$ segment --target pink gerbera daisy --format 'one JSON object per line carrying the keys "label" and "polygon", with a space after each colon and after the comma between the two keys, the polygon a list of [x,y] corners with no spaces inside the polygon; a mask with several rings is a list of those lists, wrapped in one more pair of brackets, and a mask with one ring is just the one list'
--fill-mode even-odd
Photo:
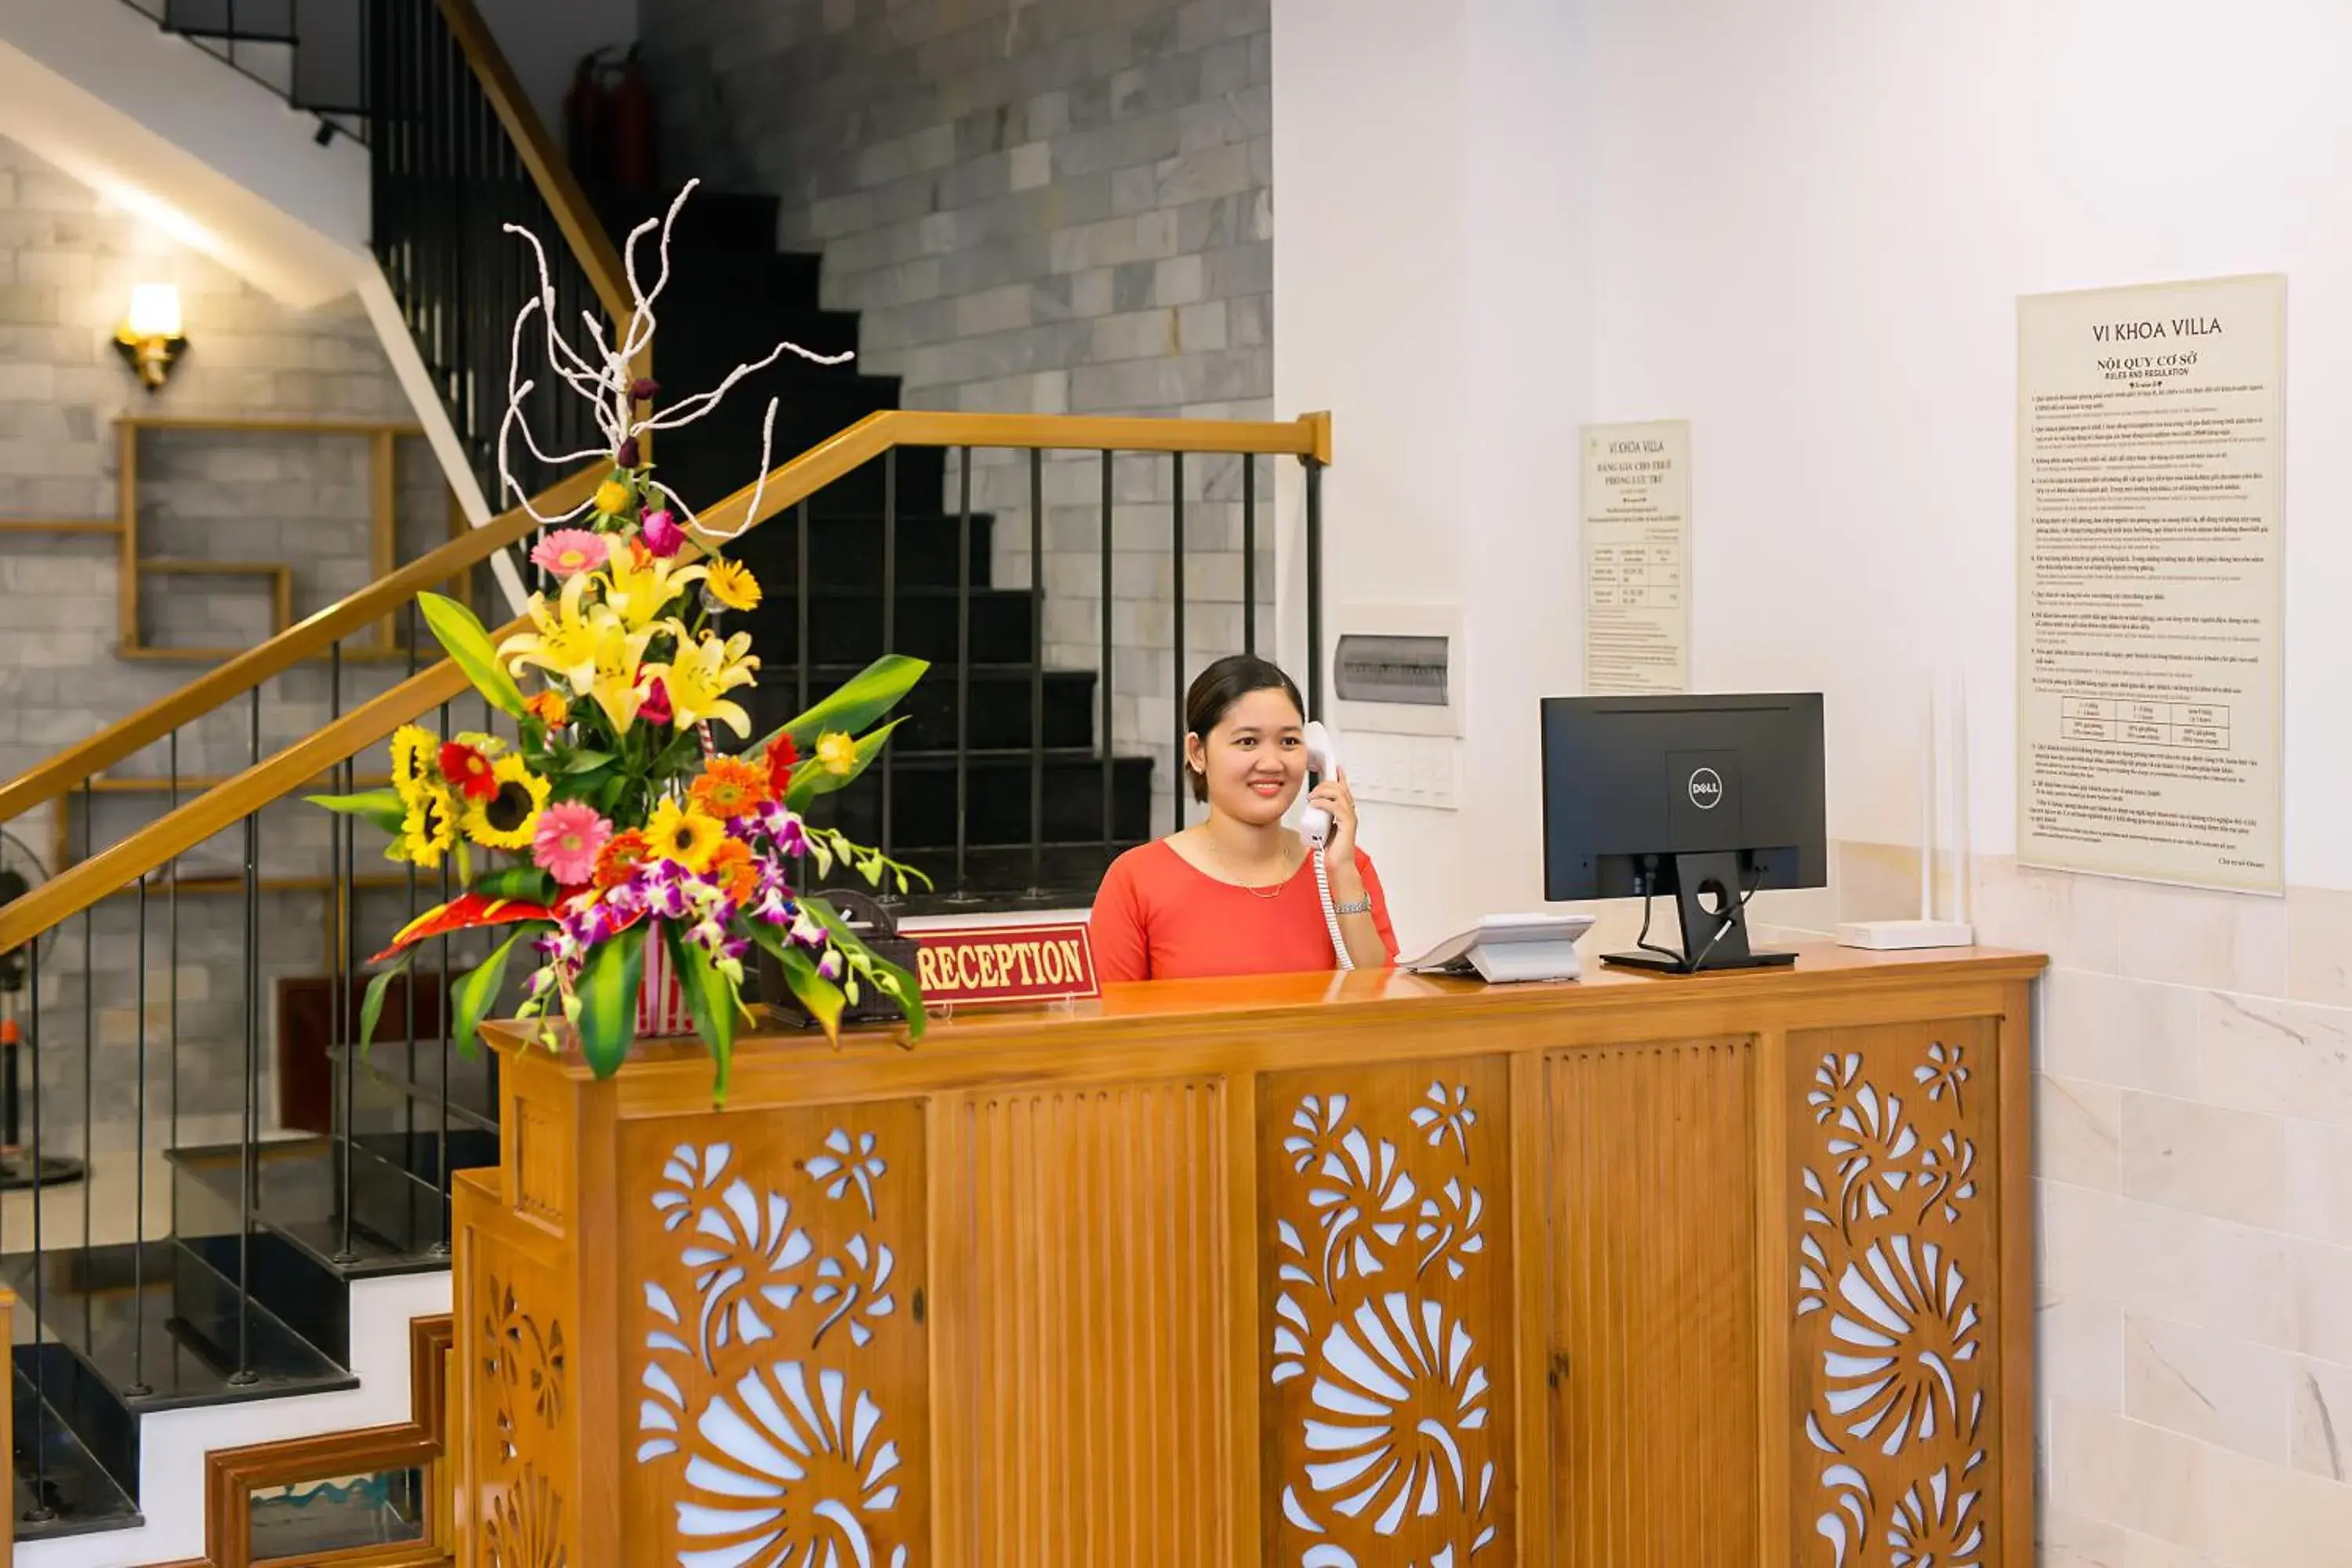
{"label": "pink gerbera daisy", "polygon": [[563,887],[577,887],[592,881],[598,855],[613,835],[612,826],[593,807],[582,802],[562,802],[543,809],[533,839],[533,859]]}
{"label": "pink gerbera daisy", "polygon": [[533,550],[530,560],[556,575],[566,578],[598,568],[605,563],[608,552],[606,542],[602,536],[584,530],[568,529],[549,533]]}

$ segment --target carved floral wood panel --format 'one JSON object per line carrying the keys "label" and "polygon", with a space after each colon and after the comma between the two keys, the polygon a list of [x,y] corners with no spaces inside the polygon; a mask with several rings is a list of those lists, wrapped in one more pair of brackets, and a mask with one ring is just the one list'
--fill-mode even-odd
{"label": "carved floral wood panel", "polygon": [[467,1339],[475,1421],[463,1439],[472,1445],[478,1560],[484,1568],[569,1568],[566,1530],[573,1522],[560,1479],[570,1474],[573,1434],[568,1423],[573,1375],[565,1326],[547,1307],[561,1296],[546,1271],[501,1245],[491,1230],[469,1230],[471,1300],[460,1309],[472,1314]]}
{"label": "carved floral wood panel", "polygon": [[1998,1235],[1990,1193],[1994,1150],[1996,1026],[1990,1019],[1794,1034],[1789,1040],[1796,1315],[1790,1350],[1801,1435],[1790,1448],[1799,1490],[1792,1513],[1798,1562],[1832,1568],[1976,1568],[1997,1562],[2000,1535],[1998,1369],[1990,1324]]}
{"label": "carved floral wood panel", "polygon": [[929,1558],[923,1114],[917,1101],[631,1121],[623,1131],[625,1168],[643,1173],[623,1219],[624,1431],[626,1538],[662,1544],[646,1560],[692,1568],[900,1568]]}
{"label": "carved floral wood panel", "polygon": [[1268,1384],[1263,1517],[1273,1562],[1289,1568],[1461,1568],[1515,1561],[1510,1424],[1513,1375],[1507,1067],[1498,1059],[1473,1059],[1423,1066],[1270,1076],[1259,1085],[1262,1312]]}

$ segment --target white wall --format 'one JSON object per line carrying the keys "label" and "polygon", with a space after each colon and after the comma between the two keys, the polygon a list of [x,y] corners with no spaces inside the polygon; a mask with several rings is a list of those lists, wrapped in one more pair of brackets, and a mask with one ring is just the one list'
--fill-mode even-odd
{"label": "white wall", "polygon": [[[1423,926],[1528,901],[1541,831],[1532,800],[1534,693],[1579,684],[1573,432],[1580,421],[1687,416],[1694,426],[1695,682],[1701,689],[1822,689],[1829,698],[1830,827],[1841,886],[1811,912],[1900,913],[1903,858],[1877,847],[1916,840],[1918,708],[1932,668],[1962,668],[1970,684],[1980,936],[2053,956],[2034,1057],[2041,1562],[2273,1568],[2342,1561],[2352,1526],[2352,826],[2336,804],[2352,763],[2341,677],[2352,661],[2351,536],[2352,417],[2352,98],[2340,84],[2352,16],[2306,0],[1995,0],[1943,8],[1843,0],[1466,0],[1466,8],[1274,0],[1277,407],[1335,410],[1328,596],[1459,597],[1473,640],[1463,810],[1366,809],[1366,843]],[[2286,900],[2202,893],[2014,867],[2015,297],[2026,292],[2259,271],[2288,275]]]}
{"label": "white wall", "polygon": [[624,50],[637,38],[638,0],[477,0],[478,8],[559,150],[563,149],[562,101],[578,59],[592,50],[611,45]]}
{"label": "white wall", "polygon": [[346,293],[371,262],[367,256],[368,184],[366,151],[341,138],[322,148],[311,140],[316,121],[120,4],[59,5],[53,0],[0,0],[0,132],[255,282],[287,304],[307,309]]}
{"label": "white wall", "polygon": [[1907,770],[1909,685],[1932,656],[1963,662],[1980,709],[1975,771],[1988,849],[2013,845],[2014,298],[2021,292],[2254,271],[2289,275],[2288,879],[2302,886],[2352,887],[2352,826],[2331,799],[2352,755],[2338,683],[2352,634],[2332,602],[2352,568],[2352,534],[2335,525],[2352,492],[2339,427],[2352,409],[2352,386],[2335,373],[2352,310],[2351,109],[2334,65],[2352,40],[2344,12],[2295,0],[2260,0],[2222,10],[2190,0],[1996,0],[1963,7],[1878,6],[1824,0],[1771,7],[1705,0],[1599,0],[1593,5],[1598,172],[1590,218],[1600,315],[1593,382],[1602,416],[1688,415],[1696,441],[1697,677],[1709,685],[1823,685],[1832,694],[1832,836],[1886,841],[1912,838]]}
{"label": "white wall", "polygon": [[[1538,905],[1536,698],[1574,689],[1578,621],[1571,535],[1557,505],[1576,426],[1589,416],[1590,287],[1583,258],[1588,153],[1571,8],[1544,0],[1486,0],[1445,11],[1408,0],[1275,0],[1276,407],[1286,415],[1326,407],[1336,413],[1336,458],[1326,482],[1326,605],[1450,603],[1463,607],[1469,679],[1457,812],[1367,804],[1364,839],[1400,899],[1396,921],[1408,947],[1433,940],[1480,910]],[[1286,536],[1297,536],[1297,485],[1283,495]],[[1285,604],[1297,604],[1295,550],[1285,563]],[[1286,624],[1286,658],[1301,658],[1304,628]],[[1500,825],[1469,840],[1465,823]]]}

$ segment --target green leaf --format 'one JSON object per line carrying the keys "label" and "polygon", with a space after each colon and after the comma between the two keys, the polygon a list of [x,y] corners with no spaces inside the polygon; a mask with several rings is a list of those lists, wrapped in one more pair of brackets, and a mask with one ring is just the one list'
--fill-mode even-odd
{"label": "green leaf", "polygon": [[887,960],[875,952],[826,900],[814,896],[803,896],[799,901],[827,931],[836,946],[862,956],[873,973],[889,976],[898,987],[897,1000],[906,1016],[910,1041],[920,1041],[927,1026],[927,1016],[917,978],[903,968]]}
{"label": "green leaf", "polygon": [[597,1079],[608,1078],[618,1068],[634,1042],[635,1017],[643,975],[643,949],[648,923],[645,922],[607,939],[591,951],[576,984],[582,1010],[576,1023],[584,1057]]}
{"label": "green leaf", "polygon": [[806,949],[787,942],[769,949],[777,955],[788,989],[824,1029],[829,1041],[838,1046],[840,1022],[846,1000],[839,986],[817,973],[815,963]]}
{"label": "green leaf", "polygon": [[419,603],[430,630],[483,697],[502,711],[520,718],[524,712],[523,698],[517,685],[499,658],[487,629],[472,611],[452,598],[427,592],[419,595]]}
{"label": "green leaf", "polygon": [[929,668],[928,661],[899,655],[885,655],[797,717],[762,739],[753,750],[761,751],[779,734],[789,734],[803,759],[813,749],[818,735],[830,731],[859,733],[896,705]]}
{"label": "green leaf", "polygon": [[735,987],[701,947],[685,939],[676,925],[665,925],[664,931],[671,961],[697,1032],[714,1060],[714,1104],[723,1104],[728,1092],[737,1009]]}
{"label": "green leaf", "polygon": [[362,816],[385,832],[396,834],[402,830],[407,809],[395,789],[383,787],[348,795],[319,795],[303,796],[304,802],[341,814]]}
{"label": "green leaf", "polygon": [[398,962],[372,978],[364,994],[360,1017],[361,1031],[357,1045],[363,1059],[366,1055],[381,1016],[384,997],[392,980],[407,969],[414,957],[415,949],[412,948],[401,954]]}
{"label": "green leaf", "polygon": [[535,866],[515,866],[485,873],[473,886],[473,891],[488,898],[510,900],[543,905],[551,904],[558,891],[558,884],[551,873]]}
{"label": "green leaf", "polygon": [[855,762],[845,773],[835,774],[806,759],[795,767],[784,803],[794,811],[801,811],[815,797],[840,790],[855,781],[881,752],[891,732],[907,720],[902,716],[861,736],[855,743]]}
{"label": "green leaf", "polygon": [[460,1049],[472,1056],[476,1052],[478,1027],[499,994],[510,951],[518,942],[547,927],[541,923],[522,925],[472,971],[460,978],[451,988],[455,1011],[455,1039]]}
{"label": "green leaf", "polygon": [[612,753],[590,750],[583,750],[573,753],[564,765],[563,772],[575,774],[591,773],[615,761]]}

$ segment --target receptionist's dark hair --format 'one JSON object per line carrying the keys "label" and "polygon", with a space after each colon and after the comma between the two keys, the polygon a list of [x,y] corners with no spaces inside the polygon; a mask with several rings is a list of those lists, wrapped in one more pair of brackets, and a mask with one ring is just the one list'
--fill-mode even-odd
{"label": "receptionist's dark hair", "polygon": [[[1212,663],[1196,677],[1187,691],[1184,712],[1187,733],[1205,739],[1242,698],[1257,690],[1281,689],[1304,718],[1306,707],[1297,687],[1277,665],[1255,656],[1244,654],[1225,657]],[[1206,778],[1185,762],[1184,772],[1196,803],[1207,800]]]}

